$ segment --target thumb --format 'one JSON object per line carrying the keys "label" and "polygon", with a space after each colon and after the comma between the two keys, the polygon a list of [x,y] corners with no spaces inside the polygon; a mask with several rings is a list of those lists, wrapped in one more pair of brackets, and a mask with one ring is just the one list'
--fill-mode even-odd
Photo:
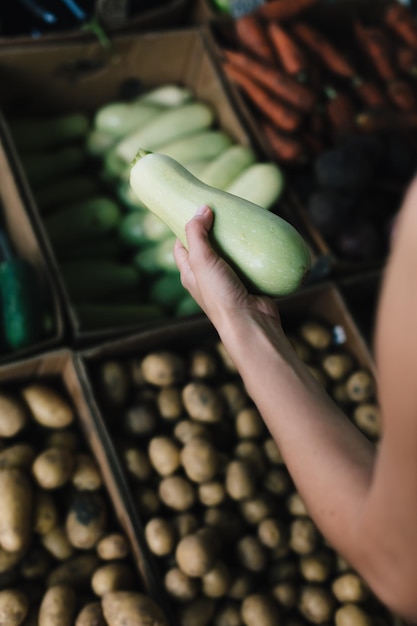
{"label": "thumb", "polygon": [[192,219],[186,224],[185,229],[188,247],[193,247],[194,243],[202,240],[208,243],[208,236],[213,224],[213,211],[206,205],[202,205],[196,212]]}

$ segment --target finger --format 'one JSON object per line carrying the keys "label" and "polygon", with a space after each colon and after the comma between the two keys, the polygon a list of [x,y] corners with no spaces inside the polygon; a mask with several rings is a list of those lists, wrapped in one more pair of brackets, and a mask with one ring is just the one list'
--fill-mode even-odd
{"label": "finger", "polygon": [[180,272],[182,268],[185,267],[185,264],[188,264],[188,252],[179,239],[176,239],[173,250],[175,262]]}

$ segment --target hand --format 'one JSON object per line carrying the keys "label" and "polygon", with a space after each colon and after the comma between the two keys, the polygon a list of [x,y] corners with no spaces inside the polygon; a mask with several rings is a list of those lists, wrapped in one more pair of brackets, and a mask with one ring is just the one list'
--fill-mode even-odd
{"label": "hand", "polygon": [[248,313],[252,316],[254,312],[266,315],[280,321],[278,309],[275,302],[271,298],[250,294],[238,276],[225,260],[216,253],[210,244],[209,237],[209,232],[213,224],[213,213],[208,206],[202,206],[195,215],[186,225],[186,232],[188,251],[178,239],[174,248],[174,257],[180,273],[183,286],[187,289],[211,321],[217,327],[226,319],[230,320]]}

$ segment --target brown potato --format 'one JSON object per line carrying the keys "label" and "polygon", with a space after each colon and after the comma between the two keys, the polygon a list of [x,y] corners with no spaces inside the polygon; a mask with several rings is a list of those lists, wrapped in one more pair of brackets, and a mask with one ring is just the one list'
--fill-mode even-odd
{"label": "brown potato", "polygon": [[52,560],[51,556],[43,547],[35,545],[26,552],[22,560],[21,560],[19,569],[21,574],[25,579],[31,580],[41,580],[43,581],[51,569],[52,565]]}
{"label": "brown potato", "polygon": [[133,495],[139,512],[145,517],[150,517],[157,514],[161,507],[161,500],[156,491],[152,488],[146,485],[142,485],[138,488],[133,490]]}
{"label": "brown potato", "polygon": [[45,438],[44,443],[44,448],[65,448],[70,452],[74,453],[79,450],[81,444],[79,435],[73,430],[68,429],[66,430],[54,430]]}
{"label": "brown potato", "polygon": [[235,417],[235,424],[237,436],[242,439],[258,439],[266,435],[266,427],[259,411],[255,406],[249,406],[240,410]]}
{"label": "brown potato", "polygon": [[42,488],[47,490],[51,490],[60,488],[70,481],[74,466],[74,457],[72,453],[63,448],[48,448],[41,452],[34,460],[32,466],[32,473],[38,485]]}
{"label": "brown potato", "polygon": [[236,556],[239,563],[246,569],[256,573],[264,571],[266,567],[268,559],[267,552],[265,548],[256,536],[252,535],[247,535],[239,540],[236,545]]}
{"label": "brown potato", "polygon": [[287,497],[286,504],[287,509],[294,517],[300,516],[300,517],[309,515],[304,502],[298,492],[294,492]]}
{"label": "brown potato", "polygon": [[322,550],[309,555],[305,555],[300,558],[300,571],[305,581],[318,583],[326,581],[329,578],[333,568],[333,561],[332,554],[328,551]]}
{"label": "brown potato", "polygon": [[136,437],[147,437],[153,433],[157,428],[159,416],[156,408],[153,403],[146,401],[140,401],[128,407],[123,416],[123,431],[128,435],[132,435]]}
{"label": "brown potato", "polygon": [[44,535],[50,531],[58,523],[59,515],[56,503],[50,492],[45,491],[42,489],[37,489],[34,494],[33,515],[33,525],[32,523],[33,532]]}
{"label": "brown potato", "polygon": [[331,587],[334,595],[339,602],[344,603],[360,602],[366,599],[369,594],[369,589],[361,577],[355,573],[351,572],[347,572],[334,580]]}
{"label": "brown potato", "polygon": [[269,462],[275,465],[280,465],[284,463],[284,460],[280,451],[274,439],[269,437],[264,440],[263,444],[263,448],[266,456]]}
{"label": "brown potato", "polygon": [[65,528],[60,525],[54,525],[50,530],[42,535],[41,540],[43,546],[56,560],[65,561],[74,555],[74,547],[70,542]]}
{"label": "brown potato", "polygon": [[218,561],[213,566],[202,578],[202,590],[205,596],[213,598],[217,598],[224,597],[227,593],[231,583],[231,575],[229,569],[224,562]]}
{"label": "brown potato", "polygon": [[181,538],[197,530],[199,525],[199,521],[195,515],[190,513],[180,513],[173,518],[172,521],[178,537]]}
{"label": "brown potato", "polygon": [[147,354],[142,361],[141,368],[143,377],[146,382],[159,387],[163,387],[170,386],[182,383],[185,379],[186,369],[184,359],[180,356],[172,352],[163,350]]}
{"label": "brown potato", "polygon": [[200,502],[204,505],[209,507],[213,506],[217,506],[221,504],[225,500],[226,496],[226,492],[222,481],[218,480],[219,481],[214,480],[205,482],[198,485],[198,497]]}
{"label": "brown potato", "polygon": [[127,623],[130,626],[149,626],[150,623],[153,626],[168,626],[168,620],[157,604],[148,596],[139,592],[127,591],[114,591],[104,595],[101,600],[102,608],[105,619],[108,626],[125,626]]}
{"label": "brown potato", "polygon": [[277,466],[270,469],[262,476],[262,485],[266,491],[276,496],[284,496],[289,493],[293,486],[288,470],[283,466]]}
{"label": "brown potato", "polygon": [[335,626],[373,626],[373,621],[360,606],[351,603],[347,603],[337,609],[334,616],[334,620]]}
{"label": "brown potato", "polygon": [[246,499],[240,502],[240,510],[243,517],[249,524],[259,524],[268,517],[272,517],[276,512],[277,508],[276,500],[271,497],[270,494],[261,492],[259,495]]}
{"label": "brown potato", "polygon": [[250,463],[257,476],[260,477],[265,474],[267,465],[265,454],[261,445],[257,442],[246,440],[242,440],[234,447],[233,455],[238,459],[245,460]]}
{"label": "brown potato", "polygon": [[241,569],[236,572],[232,576],[231,582],[228,591],[228,597],[235,600],[242,600],[253,592],[253,590],[255,587],[255,575],[249,572]]}
{"label": "brown potato", "polygon": [[105,501],[102,495],[96,492],[77,492],[74,496],[65,521],[65,526],[68,538],[71,544],[76,548],[84,550],[93,548],[105,533],[108,519],[107,506]]}
{"label": "brown potato", "polygon": [[58,392],[50,386],[42,383],[34,383],[25,387],[21,392],[24,399],[27,404],[34,419],[40,424],[48,428],[54,428],[58,429],[65,428],[74,422],[74,411],[62,394]]}
{"label": "brown potato", "polygon": [[127,470],[129,477],[133,479],[134,481],[143,482],[149,481],[152,475],[153,470],[147,453],[140,449],[134,446],[132,447],[128,446],[122,449],[121,454],[125,469]]}
{"label": "brown potato", "polygon": [[110,592],[117,591],[125,591],[134,590],[135,584],[137,583],[135,574],[131,567],[127,564],[122,562],[116,562],[112,563],[107,563],[97,568],[92,575],[91,584],[92,590],[97,596],[101,597]]}
{"label": "brown potato", "polygon": [[219,390],[226,406],[226,410],[230,416],[234,416],[239,411],[247,406],[250,402],[249,397],[244,388],[242,382],[226,382],[220,385]]}
{"label": "brown potato", "polygon": [[51,571],[46,580],[47,587],[52,587],[58,585],[67,585],[72,587],[77,590],[89,590],[91,578],[94,571],[99,565],[100,561],[96,554],[92,553],[85,553],[74,556],[68,559]]}
{"label": "brown potato", "polygon": [[323,358],[321,362],[321,366],[326,374],[333,380],[340,380],[346,377],[350,373],[354,366],[354,362],[351,355],[347,353],[328,353]]}
{"label": "brown potato", "polygon": [[182,416],[183,408],[182,397],[181,390],[177,387],[171,386],[169,387],[162,387],[157,396],[156,401],[158,410],[161,417],[166,420],[175,420]]}
{"label": "brown potato", "polygon": [[220,421],[224,412],[224,404],[221,396],[217,389],[210,385],[203,382],[190,382],[183,387],[182,394],[182,399],[185,409],[190,417],[196,421],[212,423]]}
{"label": "brown potato", "polygon": [[272,596],[262,593],[254,593],[245,598],[242,604],[241,610],[243,621],[246,626],[279,626],[279,622],[278,607]]}
{"label": "brown potato", "polygon": [[288,338],[294,350],[302,361],[307,362],[311,359],[312,353],[310,349],[305,342],[304,342],[298,337],[293,334],[288,334]]}
{"label": "brown potato", "polygon": [[287,546],[288,542],[288,531],[286,526],[279,520],[275,518],[265,518],[258,524],[257,533],[259,539],[264,546],[268,548],[273,549],[283,546]]}
{"label": "brown potato", "polygon": [[210,535],[201,532],[197,532],[185,536],[179,542],[176,548],[175,555],[178,566],[187,576],[194,577],[202,577],[213,567],[216,557],[215,551],[210,540]]}
{"label": "brown potato", "polygon": [[0,437],[8,438],[17,435],[25,426],[28,420],[28,416],[27,411],[20,399],[6,392],[0,392]]}
{"label": "brown potato", "polygon": [[189,419],[183,419],[176,424],[174,430],[174,435],[179,441],[185,445],[187,443],[194,437],[203,437],[208,440],[210,439],[209,433],[206,426],[200,422],[195,422]]}
{"label": "brown potato", "polygon": [[122,362],[115,360],[109,360],[102,363],[99,368],[98,375],[98,386],[100,395],[104,403],[111,407],[120,407],[124,405],[128,397],[130,382],[129,372],[127,366]]}
{"label": "brown potato", "polygon": [[96,461],[90,454],[84,453],[79,453],[75,455],[75,460],[74,469],[72,473],[71,480],[76,489],[80,490],[93,491],[99,489],[103,483],[100,471]]}
{"label": "brown potato", "polygon": [[176,544],[177,535],[174,526],[169,520],[160,517],[158,518],[152,518],[147,522],[144,530],[146,542],[152,553],[158,556],[166,556],[173,552]]}
{"label": "brown potato", "polygon": [[188,603],[196,597],[200,589],[200,584],[198,580],[187,575],[177,567],[174,567],[166,572],[164,579],[165,587],[170,596],[180,603]]}
{"label": "brown potato", "polygon": [[286,609],[292,609],[297,606],[298,598],[298,588],[294,583],[290,582],[283,582],[277,584],[271,589],[271,593],[273,597],[277,600],[278,604]]}
{"label": "brown potato", "polygon": [[382,434],[382,421],[380,408],[375,402],[365,402],[356,406],[353,411],[352,418],[354,422],[362,432],[363,432],[368,436],[374,438],[379,438]]}
{"label": "brown potato", "polygon": [[241,460],[232,460],[227,465],[225,479],[225,487],[228,494],[233,500],[241,500],[253,496],[256,490],[256,483],[251,466],[247,461]]}
{"label": "brown potato", "polygon": [[180,453],[180,460],[186,474],[193,482],[200,483],[208,481],[214,478],[218,469],[218,456],[216,450],[209,440],[199,437],[195,437],[185,444]]}
{"label": "brown potato", "polygon": [[367,402],[374,396],[376,389],[374,377],[366,370],[357,370],[350,375],[346,382],[347,392],[351,401],[356,402]]}
{"label": "brown potato", "polygon": [[159,484],[158,494],[161,500],[165,505],[177,511],[185,511],[191,508],[197,499],[197,494],[194,485],[186,478],[179,475],[174,475],[163,478]]}
{"label": "brown potato", "polygon": [[216,613],[213,619],[213,626],[243,626],[243,621],[241,615],[240,607],[238,602],[230,600],[226,602],[222,602],[221,606],[216,609]]}
{"label": "brown potato", "polygon": [[104,560],[114,560],[126,558],[130,551],[129,543],[124,535],[120,533],[115,532],[104,536],[97,544],[96,547],[97,555]]}
{"label": "brown potato", "polygon": [[0,590],[0,626],[19,626],[24,622],[29,610],[29,601],[24,593],[17,589]]}
{"label": "brown potato", "polygon": [[213,378],[218,372],[218,362],[214,355],[207,350],[195,348],[197,349],[192,350],[189,356],[189,374],[190,378],[207,379]]}
{"label": "brown potato", "polygon": [[312,320],[302,323],[299,329],[299,333],[301,337],[308,346],[317,350],[323,350],[328,349],[331,344],[333,339],[331,329],[322,323]]}
{"label": "brown potato", "polygon": [[21,550],[12,552],[6,550],[0,547],[0,574],[10,571],[14,567],[20,562],[25,552],[25,548]]}
{"label": "brown potato", "polygon": [[31,485],[26,475],[20,469],[0,469],[0,490],[2,506],[2,511],[0,517],[0,546],[6,550],[12,552],[19,551],[27,547],[30,540],[32,528],[33,493]]}
{"label": "brown potato", "polygon": [[72,626],[76,603],[76,595],[73,589],[67,585],[56,585],[47,590],[42,600],[39,611],[39,626],[55,626],[58,624],[61,626]]}
{"label": "brown potato", "polygon": [[294,520],[290,525],[290,547],[297,553],[301,555],[311,554],[317,547],[319,539],[319,533],[313,521],[309,518],[300,518]]}
{"label": "brown potato", "polygon": [[148,452],[150,463],[160,476],[168,476],[173,474],[179,467],[181,463],[180,456],[180,449],[174,439],[168,436],[159,436],[153,438],[150,442],[148,448]]}
{"label": "brown potato", "polygon": [[24,470],[30,468],[35,457],[35,450],[32,445],[25,443],[15,443],[17,444],[10,445],[0,451],[0,469],[5,468],[12,468]]}
{"label": "brown potato", "polygon": [[301,589],[298,607],[302,615],[308,620],[314,624],[321,624],[331,621],[335,607],[335,601],[331,594],[326,588],[313,585],[308,585]]}
{"label": "brown potato", "polygon": [[211,622],[215,609],[215,600],[207,597],[203,595],[199,595],[191,601],[180,607],[178,614],[178,626],[208,626]]}
{"label": "brown potato", "polygon": [[95,601],[88,604],[84,606],[78,614],[75,621],[75,626],[107,626],[104,618],[100,601]]}

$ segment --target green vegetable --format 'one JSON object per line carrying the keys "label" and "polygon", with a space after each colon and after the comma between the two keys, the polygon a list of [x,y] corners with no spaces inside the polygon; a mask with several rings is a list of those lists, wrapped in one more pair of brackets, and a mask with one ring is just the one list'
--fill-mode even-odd
{"label": "green vegetable", "polygon": [[162,271],[167,272],[171,271],[178,272],[173,253],[175,241],[175,237],[170,237],[160,242],[151,244],[147,246],[142,250],[136,254],[133,260],[135,266],[144,271],[150,273],[154,273]]}
{"label": "green vegetable", "polygon": [[255,163],[244,169],[241,173],[229,186],[225,188],[227,192],[256,204],[266,209],[270,209],[278,200],[282,193],[284,186],[284,177],[282,171],[276,164],[269,162],[263,162],[261,163]]}
{"label": "green vegetable", "polygon": [[58,146],[62,146],[66,143],[83,140],[87,134],[90,127],[90,122],[86,115],[78,113],[79,114],[72,114],[42,118],[28,118],[12,120],[9,125],[16,146],[20,152],[37,152]]}
{"label": "green vegetable", "polygon": [[187,87],[175,84],[166,83],[162,85],[152,88],[138,98],[138,102],[142,104],[149,104],[158,105],[164,107],[170,107],[179,106],[193,100],[193,92]]}
{"label": "green vegetable", "polygon": [[106,105],[97,111],[94,120],[94,128],[99,131],[111,136],[115,139],[119,139],[130,133],[139,129],[149,123],[150,120],[160,115],[163,110],[161,107],[155,105],[143,103],[138,100],[133,102],[113,102]]}
{"label": "green vegetable", "polygon": [[156,278],[151,287],[149,293],[151,302],[155,303],[169,309],[177,306],[186,295],[187,293],[181,283],[179,272],[170,272],[159,276],[161,277]]}
{"label": "green vegetable", "polygon": [[180,138],[170,143],[160,146],[157,151],[174,159],[184,165],[191,162],[213,159],[217,157],[222,153],[232,144],[232,140],[225,132],[218,130],[203,130]]}
{"label": "green vegetable", "polygon": [[145,211],[136,211],[138,212],[133,212],[122,217],[118,230],[120,241],[127,246],[140,246],[147,243],[148,241],[144,228],[144,221]]}
{"label": "green vegetable", "polygon": [[137,291],[140,277],[137,269],[132,266],[102,259],[98,260],[80,261],[74,261],[61,264],[60,269],[62,277],[65,283],[71,298],[79,302],[104,300],[131,291]]}
{"label": "green vegetable", "polygon": [[116,139],[110,134],[103,130],[94,128],[89,133],[86,139],[85,147],[88,154],[93,157],[101,158],[115,145]]}
{"label": "green vegetable", "polygon": [[238,145],[232,145],[219,154],[197,177],[206,184],[219,189],[226,189],[242,172],[256,161],[256,156],[253,150],[247,146],[236,144]]}
{"label": "green vegetable", "polygon": [[208,204],[214,212],[214,223],[212,231],[213,242],[219,252],[235,269],[251,290],[275,296],[283,296],[296,290],[306,278],[311,263],[310,252],[306,243],[294,227],[278,216],[251,202],[206,185],[193,176],[176,161],[164,155],[140,151],[131,171],[130,183],[141,201],[168,225],[176,236],[187,246],[185,226],[201,205]]}
{"label": "green vegetable", "polygon": [[86,160],[86,153],[83,147],[79,146],[69,146],[48,152],[25,154],[21,156],[21,162],[27,177],[30,184],[37,187],[46,186],[51,183],[56,181],[58,177],[73,173],[80,169]]}
{"label": "green vegetable", "polygon": [[97,195],[100,189],[100,185],[98,181],[92,177],[81,174],[76,176],[70,176],[59,179],[57,181],[46,186],[35,190],[35,198],[38,209],[43,213],[47,213],[55,208],[60,208],[62,205],[71,203],[77,200],[83,200],[93,195]]}

